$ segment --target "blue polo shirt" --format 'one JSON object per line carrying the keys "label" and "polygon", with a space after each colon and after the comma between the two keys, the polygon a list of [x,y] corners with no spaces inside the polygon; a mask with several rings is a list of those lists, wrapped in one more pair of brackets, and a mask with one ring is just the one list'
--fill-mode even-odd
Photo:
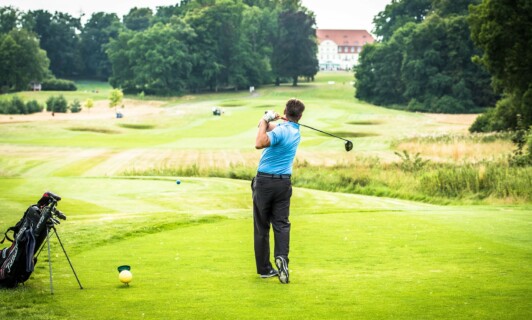
{"label": "blue polo shirt", "polygon": [[267,132],[270,142],[270,146],[264,149],[259,162],[258,171],[260,172],[272,174],[292,174],[292,166],[300,140],[300,132],[298,124],[291,122],[285,122],[278,125],[271,131]]}

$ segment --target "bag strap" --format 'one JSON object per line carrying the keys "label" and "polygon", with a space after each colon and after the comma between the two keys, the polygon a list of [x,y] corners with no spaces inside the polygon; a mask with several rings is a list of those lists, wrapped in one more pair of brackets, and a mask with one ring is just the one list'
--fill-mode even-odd
{"label": "bag strap", "polygon": [[4,234],[4,238],[0,241],[0,244],[3,244],[6,239],[10,241],[12,243],[15,241],[9,237],[8,234],[12,230],[15,235],[15,230],[16,226],[14,226],[9,228],[8,228]]}

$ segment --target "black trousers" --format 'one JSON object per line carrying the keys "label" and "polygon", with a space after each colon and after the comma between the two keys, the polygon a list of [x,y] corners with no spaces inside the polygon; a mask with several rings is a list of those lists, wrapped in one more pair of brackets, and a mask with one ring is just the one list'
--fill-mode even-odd
{"label": "black trousers", "polygon": [[254,231],[254,246],[257,274],[265,274],[272,269],[272,265],[270,261],[270,244],[269,240],[270,232],[270,223],[273,228],[275,245],[274,250],[274,256],[282,256],[288,261],[290,234],[290,225],[289,216],[290,200],[292,193],[291,179],[278,179],[258,176],[253,179],[251,186],[253,201]]}

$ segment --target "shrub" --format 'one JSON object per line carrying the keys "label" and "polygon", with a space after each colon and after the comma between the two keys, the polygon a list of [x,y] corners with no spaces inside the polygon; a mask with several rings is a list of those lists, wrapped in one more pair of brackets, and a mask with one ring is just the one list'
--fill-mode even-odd
{"label": "shrub", "polygon": [[528,161],[531,165],[532,163],[532,126],[531,126],[528,131],[527,144],[527,155]]}
{"label": "shrub", "polygon": [[490,108],[492,109],[488,109],[485,113],[478,116],[468,130],[472,133],[479,132],[489,132],[494,131],[492,125],[493,120],[495,116],[495,108]]}
{"label": "shrub", "polygon": [[63,95],[58,95],[60,96],[52,96],[46,100],[47,111],[55,112],[59,112],[63,113],[67,112],[68,106],[67,100],[65,99]]}
{"label": "shrub", "polygon": [[43,106],[39,104],[36,100],[31,100],[26,103],[26,107],[28,111],[29,114],[33,113],[42,112],[43,108]]}
{"label": "shrub", "polygon": [[0,114],[4,114],[8,113],[6,112],[8,104],[9,103],[8,100],[4,99],[0,99]]}
{"label": "shrub", "polygon": [[4,99],[0,100],[0,114],[28,114],[42,111],[42,107],[34,100],[25,103],[19,96],[14,96],[10,99]]}
{"label": "shrub", "polygon": [[11,114],[28,114],[28,112],[26,106],[24,102],[21,98],[17,96],[13,96],[11,100],[10,113]]}
{"label": "shrub", "polygon": [[[524,102],[519,98],[514,95],[508,95],[497,102],[496,107],[490,109],[484,114],[480,115],[470,128],[470,132],[483,132],[494,131],[513,130],[517,130],[519,125],[518,122],[518,115],[521,114],[527,115],[526,107],[522,109]],[[524,122],[525,126],[530,125],[530,116],[524,116]]]}
{"label": "shrub", "polygon": [[42,90],[45,91],[75,91],[78,89],[77,88],[74,82],[69,80],[61,79],[47,79],[42,82]]}
{"label": "shrub", "polygon": [[[532,164],[532,157],[531,153],[530,144],[531,128],[526,128],[522,120],[522,118],[519,114],[517,115],[518,127],[514,134],[512,138],[512,142],[516,144],[516,148],[513,153],[509,158],[509,163],[514,166],[526,166]],[[526,146],[528,150],[524,150]]]}
{"label": "shrub", "polygon": [[90,111],[90,110],[94,105],[94,101],[91,99],[87,99],[85,103],[85,107]]}
{"label": "shrub", "polygon": [[71,105],[70,106],[70,111],[73,113],[78,113],[80,112],[82,108],[81,107],[81,102],[80,104],[79,100],[75,99]]}
{"label": "shrub", "polygon": [[474,108],[474,105],[467,100],[460,100],[447,95],[439,98],[435,98],[428,111],[442,113],[462,113],[467,111],[465,110],[470,110]]}
{"label": "shrub", "polygon": [[409,153],[405,150],[404,149],[402,153],[397,152],[393,152],[401,158],[402,162],[398,164],[398,166],[402,171],[411,172],[415,172],[421,170],[428,162],[428,160],[424,160],[420,157],[420,153],[416,153],[415,155],[411,157]]}

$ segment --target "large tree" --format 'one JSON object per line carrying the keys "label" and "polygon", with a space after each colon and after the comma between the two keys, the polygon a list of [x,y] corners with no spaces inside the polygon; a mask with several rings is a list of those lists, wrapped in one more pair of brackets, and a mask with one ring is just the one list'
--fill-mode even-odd
{"label": "large tree", "polygon": [[143,8],[133,7],[128,13],[128,14],[123,17],[123,21],[126,28],[136,31],[141,31],[146,29],[150,26],[150,22],[153,17],[153,11],[149,8]]}
{"label": "large tree", "polygon": [[112,13],[97,12],[92,14],[90,18],[84,26],[81,36],[81,54],[85,64],[84,77],[102,80],[107,80],[111,74],[111,65],[108,57],[105,51],[105,47],[111,39],[117,38],[122,26],[119,19],[116,14]]}
{"label": "large tree", "polygon": [[241,26],[245,7],[240,1],[222,0],[210,5],[199,6],[187,12],[185,19],[196,32],[197,37],[191,46],[196,54],[190,81],[192,89],[199,90],[206,86],[211,90],[216,91],[225,87],[232,87],[237,88],[245,84],[249,85],[243,77],[243,67],[240,60],[243,54],[242,37],[242,31]]}
{"label": "large tree", "polygon": [[412,110],[446,113],[454,113],[473,112],[480,107],[486,107],[493,103],[495,98],[489,85],[489,74],[480,68],[471,61],[471,57],[477,52],[469,36],[469,30],[466,17],[459,15],[443,18],[436,14],[432,14],[425,22],[416,26],[415,30],[411,35],[404,48],[404,58],[402,68],[402,78],[405,88],[403,95],[409,103],[408,108]]}
{"label": "large tree", "polygon": [[357,81],[355,85],[356,89],[356,98],[370,102],[377,105],[385,105],[404,104],[408,101],[402,96],[405,89],[401,71],[404,58],[403,48],[405,47],[405,43],[409,40],[416,27],[415,23],[409,23],[396,31],[391,39],[386,43],[376,43],[372,45],[365,45],[359,57],[359,63],[355,68],[356,77]]}
{"label": "large tree", "polygon": [[112,66],[112,74],[109,80],[110,84],[115,88],[123,88],[125,92],[140,92],[135,84],[135,75],[132,68],[134,62],[130,54],[130,50],[129,41],[134,37],[135,33],[129,30],[127,30],[120,33],[116,39],[112,39],[105,47],[108,56]]}
{"label": "large tree", "polygon": [[159,23],[148,29],[137,33],[130,31],[121,33],[119,37],[109,43],[107,51],[113,66],[113,75],[110,80],[113,86],[122,88],[127,92],[144,92],[148,94],[166,95],[182,93],[186,88],[192,64],[191,59],[192,55],[186,44],[192,42],[195,32],[181,20],[176,18],[169,24],[164,25]]}
{"label": "large tree", "polygon": [[169,23],[173,16],[183,17],[184,16],[189,6],[186,6],[193,1],[189,0],[182,0],[174,5],[164,6],[158,6],[154,15],[151,20],[152,24],[161,23]]}
{"label": "large tree", "polygon": [[239,59],[243,68],[243,78],[246,82],[240,86],[250,85],[257,87],[265,83],[271,83],[273,76],[271,68],[270,58],[272,54],[272,39],[277,28],[276,19],[277,12],[274,10],[262,9],[258,6],[254,6],[244,11],[244,15],[241,27],[242,31],[242,51]]}
{"label": "large tree", "polygon": [[300,5],[300,1],[288,1],[284,4],[284,9],[279,13],[278,20],[278,32],[273,47],[272,64],[273,72],[277,78],[276,83],[278,86],[280,77],[292,78],[292,85],[297,86],[299,75],[310,78],[315,76],[319,69],[317,57],[316,24],[315,17],[313,13]]}
{"label": "large tree", "polygon": [[81,31],[81,23],[79,18],[75,18],[66,13],[56,12],[52,15],[49,11],[40,10],[30,11],[24,16],[24,27],[32,31],[38,35],[40,42],[41,48],[45,50],[50,61],[50,68],[54,75],[60,77],[70,77],[77,76],[83,71],[83,62],[81,58],[79,42],[79,35]]}
{"label": "large tree", "polygon": [[20,21],[20,15],[21,13],[17,9],[10,6],[5,6],[7,7],[0,7],[0,34],[4,34],[7,33],[13,29],[17,28]]}
{"label": "large tree", "polygon": [[[495,101],[495,96],[489,85],[489,74],[473,63],[471,59],[478,52],[470,38],[470,33],[467,21],[467,4],[479,2],[475,0],[461,0],[457,1],[445,0],[422,1],[418,0],[395,1],[376,17],[375,22],[383,41],[364,47],[359,64],[355,69],[356,83],[356,97],[380,105],[399,105],[410,110],[451,113],[474,112],[480,108],[487,107]],[[400,27],[399,21],[408,22]]]}
{"label": "large tree", "polygon": [[375,27],[374,30],[375,35],[382,41],[388,41],[393,35],[395,31],[410,22],[419,23],[425,20],[426,17],[432,8],[432,0],[392,0],[390,4],[386,5],[385,9],[377,14],[374,18],[373,21]]}
{"label": "large tree", "polygon": [[512,1],[498,0],[483,0],[481,4],[470,8],[471,13],[469,19],[472,38],[476,45],[483,50],[474,60],[485,67],[491,74],[495,90],[503,95],[503,99],[498,102],[495,110],[480,118],[475,126],[475,130],[484,131],[512,129],[516,129],[518,125],[518,113],[522,117],[523,125],[527,127],[532,124],[532,2],[528,0],[516,0]]}
{"label": "large tree", "polygon": [[[302,7],[299,0],[270,1],[266,0],[247,1],[237,0],[192,0],[182,1],[174,6],[160,7],[150,21],[153,26],[140,31],[125,29],[106,46],[113,72],[110,81],[113,86],[120,87],[129,92],[141,92],[162,94],[186,90],[196,92],[206,90],[236,90],[271,82],[274,76],[292,79],[296,85],[298,76],[313,77],[319,68],[316,55],[315,22],[313,14]],[[282,48],[274,53],[273,46],[280,41],[297,43],[297,47],[292,47],[288,53]],[[287,12],[283,27],[279,24],[281,11]],[[286,27],[291,29],[287,32],[281,29]],[[273,60],[280,62],[274,66]]]}
{"label": "large tree", "polygon": [[40,49],[38,40],[34,34],[26,30],[13,29],[7,34],[0,34],[0,87],[1,91],[16,91],[25,90],[31,81],[39,81],[48,76],[48,72],[49,61],[44,51]]}

